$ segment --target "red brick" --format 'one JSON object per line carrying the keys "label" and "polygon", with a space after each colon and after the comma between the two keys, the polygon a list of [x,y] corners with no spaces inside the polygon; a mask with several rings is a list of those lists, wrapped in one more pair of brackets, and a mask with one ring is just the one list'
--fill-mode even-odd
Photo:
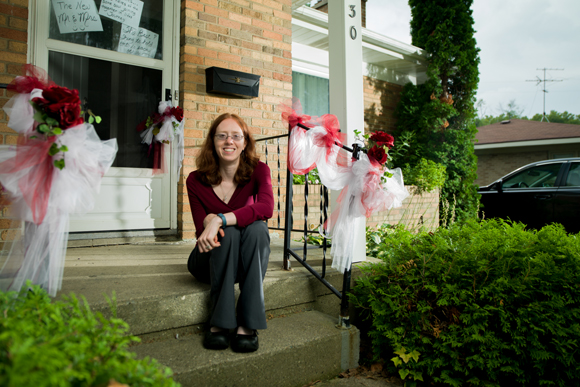
{"label": "red brick", "polygon": [[25,31],[18,31],[13,29],[5,28],[0,28],[0,38],[6,38],[11,40],[15,40],[23,42],[27,42],[27,32]]}
{"label": "red brick", "polygon": [[186,1],[185,4],[185,8],[195,10],[201,12],[204,10],[204,6],[197,1]]}
{"label": "red brick", "polygon": [[252,19],[252,24],[257,27],[267,30],[273,30],[273,25],[270,23],[265,22],[261,20],[256,19]]}
{"label": "red brick", "polygon": [[26,8],[5,4],[0,4],[0,14],[3,14],[17,17],[23,19],[28,19],[28,11]]}
{"label": "red brick", "polygon": [[232,16],[230,15],[232,14],[227,11],[217,8],[206,6],[205,8],[205,12],[222,18]]}
{"label": "red brick", "polygon": [[198,0],[202,3],[216,7],[218,6],[218,0]]}
{"label": "red brick", "polygon": [[229,28],[236,29],[240,29],[241,27],[241,23],[239,22],[234,21],[230,20],[227,18],[219,18],[218,23],[220,25],[222,25]]}
{"label": "red brick", "polygon": [[10,41],[9,44],[9,50],[12,51],[13,51],[26,54],[27,50],[27,44],[25,43],[14,41]]}
{"label": "red brick", "polygon": [[290,60],[277,57],[273,57],[273,62],[276,64],[280,64],[286,66],[292,66],[292,61]]}
{"label": "red brick", "polygon": [[207,13],[200,12],[198,17],[199,19],[200,20],[205,21],[211,23],[215,23],[217,22],[217,18],[215,15],[211,15]]}
{"label": "red brick", "polygon": [[283,40],[283,36],[280,34],[270,31],[265,30],[263,33],[263,36],[267,38],[273,39],[278,41],[282,41]]}
{"label": "red brick", "polygon": [[204,62],[205,65],[209,67],[215,66],[225,68],[229,67],[228,66],[227,62],[221,61],[219,60],[205,59]]}
{"label": "red brick", "polygon": [[28,23],[27,20],[25,20],[13,17],[10,17],[9,20],[9,26],[16,29],[24,30],[26,31],[28,27]]}
{"label": "red brick", "polygon": [[218,53],[218,59],[236,63],[240,63],[241,61],[241,57],[237,55],[235,55],[223,53],[219,52],[221,53]]}
{"label": "red brick", "polygon": [[229,19],[232,20],[242,23],[251,25],[252,21],[252,19],[251,18],[240,15],[234,13],[230,13],[229,15]]}
{"label": "red brick", "polygon": [[203,57],[206,58],[211,58],[216,59],[218,56],[216,51],[200,48],[198,50],[198,55]]}

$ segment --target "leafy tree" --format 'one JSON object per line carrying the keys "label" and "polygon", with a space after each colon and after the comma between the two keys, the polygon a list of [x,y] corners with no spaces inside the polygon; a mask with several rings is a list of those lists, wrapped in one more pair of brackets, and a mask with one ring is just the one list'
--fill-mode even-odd
{"label": "leafy tree", "polygon": [[[523,120],[528,120],[527,116],[515,117],[511,116],[511,117],[504,113],[503,113],[498,116],[492,116],[490,115],[475,119],[475,123],[476,127],[479,127],[488,125],[515,118]],[[541,114],[540,117],[541,119]]]}
{"label": "leafy tree", "polygon": [[[575,115],[566,111],[559,113],[553,110],[547,115],[547,117],[549,122],[552,123],[578,124],[580,125],[580,115]],[[542,114],[535,114],[530,120],[537,121],[542,121]]]}
{"label": "leafy tree", "polygon": [[473,19],[471,10],[472,0],[434,0],[426,2],[422,0],[409,0],[412,18],[411,23],[412,44],[422,48],[427,52],[428,58],[427,81],[421,85],[408,84],[404,86],[396,113],[398,119],[396,135],[409,137],[413,140],[403,153],[395,148],[392,164],[397,165],[418,165],[421,159],[431,160],[446,167],[446,180],[441,192],[441,201],[451,203],[455,202],[458,220],[476,216],[478,197],[474,181],[476,177],[476,158],[474,154],[473,142],[476,133],[474,104],[478,81],[478,65],[480,61],[474,37]]}
{"label": "leafy tree", "polygon": [[503,113],[502,114],[508,117],[508,119],[512,118],[517,119],[521,118],[522,114],[524,110],[525,109],[518,106],[515,100],[510,100],[510,101],[505,108],[500,102],[499,106],[499,110]]}

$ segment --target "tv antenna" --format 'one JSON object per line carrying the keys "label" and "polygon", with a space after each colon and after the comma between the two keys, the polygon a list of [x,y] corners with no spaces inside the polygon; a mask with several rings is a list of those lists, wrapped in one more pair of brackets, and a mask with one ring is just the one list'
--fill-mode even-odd
{"label": "tv antenna", "polygon": [[544,76],[543,79],[542,79],[537,76],[536,75],[537,80],[525,80],[528,82],[537,82],[536,86],[543,82],[544,84],[543,93],[543,113],[542,118],[540,122],[543,122],[544,118],[545,118],[548,123],[549,121],[546,115],[545,108],[545,96],[548,92],[546,89],[546,82],[561,82],[564,80],[552,80],[546,79],[546,71],[549,70],[563,70],[565,69],[549,68],[541,68],[543,69],[538,68],[537,70],[542,71],[544,72]]}

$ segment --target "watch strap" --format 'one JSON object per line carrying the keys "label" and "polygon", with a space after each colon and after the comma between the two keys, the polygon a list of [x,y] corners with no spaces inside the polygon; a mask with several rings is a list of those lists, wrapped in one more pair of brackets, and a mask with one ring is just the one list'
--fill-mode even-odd
{"label": "watch strap", "polygon": [[216,215],[222,219],[222,227],[226,227],[227,223],[227,221],[225,215],[221,213],[220,213]]}

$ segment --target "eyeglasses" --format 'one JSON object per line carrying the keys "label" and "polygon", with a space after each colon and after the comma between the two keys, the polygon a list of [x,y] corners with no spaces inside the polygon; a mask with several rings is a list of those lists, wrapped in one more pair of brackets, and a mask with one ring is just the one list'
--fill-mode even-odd
{"label": "eyeglasses", "polygon": [[242,140],[244,139],[244,135],[238,134],[228,135],[225,133],[219,133],[215,135],[215,138],[220,141],[224,141],[229,137],[231,137],[233,141],[237,142]]}

